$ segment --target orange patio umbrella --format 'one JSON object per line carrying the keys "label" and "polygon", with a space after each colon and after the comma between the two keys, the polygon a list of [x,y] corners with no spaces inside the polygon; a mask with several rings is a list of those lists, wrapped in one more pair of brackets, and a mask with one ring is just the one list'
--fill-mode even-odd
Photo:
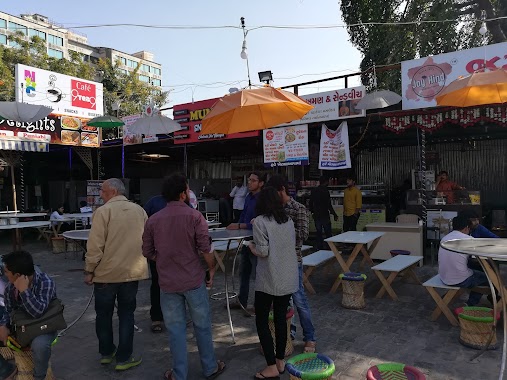
{"label": "orange patio umbrella", "polygon": [[507,72],[503,69],[497,69],[489,71],[476,72],[468,76],[458,78],[445,87],[441,93],[436,96],[437,105],[442,106],[446,106],[465,107],[481,105],[503,103],[507,102]]}
{"label": "orange patio umbrella", "polygon": [[296,120],[300,119],[310,111],[314,107],[301,98],[294,94],[289,92],[271,87],[264,87],[256,89],[245,89],[225,96],[218,100],[211,110],[202,121],[202,128],[201,133],[209,134],[214,133],[222,133],[226,134],[267,129],[283,123],[287,123]]}

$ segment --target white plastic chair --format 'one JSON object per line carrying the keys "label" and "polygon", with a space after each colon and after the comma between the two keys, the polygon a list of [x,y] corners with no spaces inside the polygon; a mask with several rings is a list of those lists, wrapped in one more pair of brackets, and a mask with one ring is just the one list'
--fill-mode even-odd
{"label": "white plastic chair", "polygon": [[396,223],[412,224],[416,224],[419,223],[420,218],[418,215],[414,214],[401,214],[396,217]]}

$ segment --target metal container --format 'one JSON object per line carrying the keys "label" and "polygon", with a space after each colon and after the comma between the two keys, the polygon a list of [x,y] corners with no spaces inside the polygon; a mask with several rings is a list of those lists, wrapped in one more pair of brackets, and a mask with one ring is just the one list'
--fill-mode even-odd
{"label": "metal container", "polygon": [[19,220],[19,218],[9,218],[8,221],[9,219],[9,224],[11,225],[15,225],[18,224]]}

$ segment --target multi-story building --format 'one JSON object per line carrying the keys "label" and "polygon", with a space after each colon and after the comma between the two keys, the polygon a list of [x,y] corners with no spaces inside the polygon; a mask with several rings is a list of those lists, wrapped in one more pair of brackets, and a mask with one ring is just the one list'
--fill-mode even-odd
{"label": "multi-story building", "polygon": [[85,61],[96,64],[100,58],[107,58],[114,62],[119,62],[120,69],[125,73],[131,72],[138,68],[137,72],[140,80],[158,87],[162,87],[162,65],[153,61],[154,54],[144,51],[130,54],[106,47],[95,47],[88,44],[88,38],[84,35],[62,26],[50,20],[45,16],[38,14],[23,14],[17,17],[0,11],[0,44],[10,47],[16,47],[16,42],[8,38],[19,30],[27,39],[35,35],[46,41],[48,55],[60,59],[68,59],[70,50],[81,53]]}

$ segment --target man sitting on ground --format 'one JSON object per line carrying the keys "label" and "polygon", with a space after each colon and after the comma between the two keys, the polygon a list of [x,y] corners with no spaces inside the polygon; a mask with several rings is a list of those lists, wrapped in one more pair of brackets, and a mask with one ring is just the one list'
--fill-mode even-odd
{"label": "man sitting on ground", "polygon": [[[47,310],[51,301],[56,299],[56,287],[54,282],[47,274],[35,271],[32,256],[27,251],[19,251],[9,253],[2,258],[4,265],[4,271],[9,283],[4,291],[5,311],[0,320],[0,340],[6,344],[10,333],[9,326],[9,314],[16,309],[22,309],[35,319],[41,317]],[[51,354],[51,345],[56,336],[56,332],[36,336],[30,344],[34,362],[34,371],[33,369],[34,380],[41,380],[45,378],[48,367]]]}
{"label": "man sitting on ground", "polygon": [[[438,252],[439,270],[439,274],[443,283],[450,286],[455,286],[463,288],[472,288],[483,285],[487,285],[488,281],[485,273],[468,267],[468,255],[450,251],[440,247]],[[470,224],[469,220],[462,216],[458,216],[453,219],[453,231],[443,237],[441,241],[443,242],[455,239],[474,239],[469,235],[470,231]],[[467,306],[476,306],[480,301],[483,294],[471,291],[467,302]]]}

